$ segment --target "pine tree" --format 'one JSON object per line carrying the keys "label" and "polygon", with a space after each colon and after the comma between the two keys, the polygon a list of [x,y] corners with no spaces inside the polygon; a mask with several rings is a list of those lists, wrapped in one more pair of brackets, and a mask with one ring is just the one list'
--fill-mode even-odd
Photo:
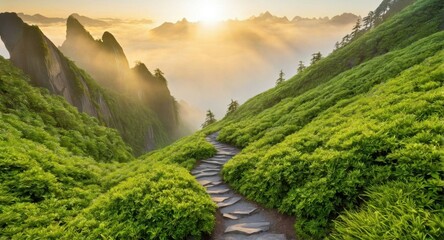
{"label": "pine tree", "polygon": [[297,69],[298,73],[299,73],[305,70],[306,68],[306,67],[303,62],[304,61],[299,61],[298,68]]}
{"label": "pine tree", "polygon": [[343,47],[347,45],[350,41],[350,35],[348,34],[345,36],[344,36],[341,42],[341,47]]}
{"label": "pine tree", "polygon": [[166,78],[164,77],[164,73],[158,68],[157,67],[154,71],[154,76],[158,79],[162,81],[162,82],[166,84],[167,82]]}
{"label": "pine tree", "polygon": [[356,23],[352,30],[351,37],[352,39],[356,38],[359,32],[360,32],[361,26],[361,18],[358,18]]}
{"label": "pine tree", "polygon": [[284,77],[285,75],[282,70],[281,70],[279,74],[279,77],[276,81],[276,85],[278,85],[284,82],[285,81]]}
{"label": "pine tree", "polygon": [[226,115],[232,114],[234,112],[238,109],[239,105],[240,104],[236,101],[232,99],[231,98],[231,102],[228,106],[227,114]]}
{"label": "pine tree", "polygon": [[207,110],[205,122],[202,124],[202,128],[204,128],[216,122],[217,120],[215,119],[215,115],[213,114],[211,110]]}
{"label": "pine tree", "polygon": [[319,52],[312,54],[311,64],[313,65],[314,64],[320,60],[322,59],[322,54]]}
{"label": "pine tree", "polygon": [[374,15],[375,15],[373,11],[370,11],[368,15],[367,16],[363,18],[363,25],[366,30],[371,29],[373,25],[374,19]]}
{"label": "pine tree", "polygon": [[333,50],[336,50],[340,48],[341,46],[342,45],[338,42],[336,42],[335,45],[335,49]]}

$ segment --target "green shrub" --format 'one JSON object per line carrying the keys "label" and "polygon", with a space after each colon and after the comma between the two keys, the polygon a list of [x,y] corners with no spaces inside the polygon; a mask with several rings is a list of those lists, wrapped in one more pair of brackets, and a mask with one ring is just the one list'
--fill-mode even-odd
{"label": "green shrub", "polygon": [[122,239],[183,239],[188,236],[201,237],[201,233],[210,233],[214,225],[215,204],[208,197],[205,191],[186,170],[177,167],[162,165],[152,165],[149,172],[132,177],[121,183],[99,198],[88,208],[83,211],[68,227],[71,237],[86,239],[96,239],[100,237]]}

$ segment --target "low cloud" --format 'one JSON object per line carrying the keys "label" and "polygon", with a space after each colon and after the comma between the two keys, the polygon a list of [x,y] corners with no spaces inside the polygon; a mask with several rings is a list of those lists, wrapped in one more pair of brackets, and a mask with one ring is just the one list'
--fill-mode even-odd
{"label": "low cloud", "polygon": [[[315,19],[297,18],[290,20],[283,18],[273,18],[261,16],[242,21],[228,21],[213,25],[194,23],[183,20],[176,23],[162,24],[153,30],[149,20],[99,19],[110,24],[106,25],[85,26],[87,30],[96,38],[100,38],[104,31],[112,32],[122,46],[131,65],[138,60],[143,61],[150,70],[159,68],[165,73],[171,93],[175,98],[187,101],[182,110],[186,121],[196,129],[204,120],[204,114],[207,109],[211,109],[219,120],[224,116],[231,98],[241,103],[257,94],[274,86],[281,68],[289,79],[296,72],[298,61],[303,60],[307,65],[312,53],[320,51],[324,56],[333,50],[334,44],[346,34],[350,32],[356,16],[347,14],[340,18],[319,18]],[[65,38],[66,26],[58,24],[41,25],[42,30],[56,45],[60,45]]]}

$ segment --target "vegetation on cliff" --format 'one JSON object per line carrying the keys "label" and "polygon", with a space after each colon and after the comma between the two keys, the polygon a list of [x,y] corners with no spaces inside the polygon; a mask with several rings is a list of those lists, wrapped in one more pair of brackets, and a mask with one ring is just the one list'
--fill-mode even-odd
{"label": "vegetation on cliff", "polygon": [[[138,160],[134,159],[129,148],[115,130],[103,126],[94,118],[79,112],[61,97],[52,95],[45,89],[31,87],[29,78],[16,68],[7,60],[0,58],[0,205],[0,239],[20,239],[27,238],[58,239],[62,238],[87,239],[128,237],[136,239],[157,239],[165,238],[182,239],[188,236],[198,237],[211,231],[213,227],[215,206],[204,190],[182,165],[190,168],[193,162],[188,152],[193,152],[196,159],[208,157],[215,152],[212,146],[203,144],[198,145],[194,144],[196,137],[181,140],[180,145],[175,145]],[[183,151],[185,155],[171,154]]]}
{"label": "vegetation on cliff", "polygon": [[335,239],[353,238],[370,239],[381,237],[388,239],[421,238],[439,239],[443,237],[444,202],[442,198],[444,174],[442,167],[444,156],[443,128],[444,54],[444,3],[438,0],[418,0],[399,13],[390,18],[282,84],[249,100],[235,112],[204,130],[208,132],[220,130],[219,139],[243,148],[242,152],[225,165],[223,172],[224,177],[236,190],[254,200],[297,217],[295,228],[300,237],[317,239],[329,236]]}

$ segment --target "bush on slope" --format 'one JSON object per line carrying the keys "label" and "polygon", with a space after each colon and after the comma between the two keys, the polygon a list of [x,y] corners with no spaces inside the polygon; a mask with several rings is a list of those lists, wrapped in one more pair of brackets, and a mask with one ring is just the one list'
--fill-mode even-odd
{"label": "bush on slope", "polygon": [[[57,239],[70,237],[81,238],[87,236],[97,238],[102,237],[95,228],[101,229],[104,237],[117,238],[127,235],[136,238],[170,238],[181,239],[210,232],[214,224],[214,216],[215,206],[204,190],[185,169],[160,163],[152,164],[157,159],[147,160],[134,160],[129,149],[124,143],[116,131],[99,125],[97,120],[86,115],[79,113],[62,98],[48,94],[45,90],[31,87],[28,83],[28,79],[7,60],[0,57],[0,239]],[[164,154],[164,162],[174,162],[170,155]],[[173,219],[178,223],[172,226],[166,217]],[[122,227],[122,222],[132,223]],[[195,146],[194,150],[198,151],[201,146]],[[129,170],[139,169],[134,173]]]}
{"label": "bush on slope", "polygon": [[[312,121],[300,126],[297,132],[283,139],[284,135],[279,136],[279,131],[284,132],[286,126],[272,128],[257,141],[251,144],[224,166],[224,178],[238,190],[250,198],[280,210],[297,216],[296,230],[301,236],[319,238],[328,233],[333,220],[345,209],[352,209],[359,206],[366,191],[377,185],[382,185],[392,181],[401,181],[407,183],[418,181],[432,190],[427,197],[431,202],[416,209],[442,210],[444,203],[440,196],[443,192],[442,180],[444,176],[442,167],[444,156],[443,146],[444,96],[443,78],[444,32],[439,32],[405,49],[386,54],[348,72],[328,83],[312,90],[301,96],[266,111],[269,116],[275,116],[293,106],[293,112],[287,115],[289,124],[303,118],[297,110],[304,109],[304,104],[300,104],[300,99],[306,96],[320,96],[310,101],[319,104],[329,100],[328,96],[342,95],[346,88],[352,92],[362,86],[369,90],[355,96],[337,98],[330,107],[319,113]],[[377,66],[386,66],[380,71],[369,71]],[[322,108],[310,107],[309,111]],[[362,81],[370,81],[368,86]],[[358,85],[356,78],[361,80]],[[442,234],[442,229],[436,234]]]}
{"label": "bush on slope", "polygon": [[277,87],[260,94],[241,105],[236,112],[226,119],[225,123],[230,120],[234,122],[251,117],[275,105],[286,98],[296,97],[309,90],[321,84],[329,81],[339,74],[371,59],[391,51],[404,48],[418,40],[436,32],[444,29],[444,2],[440,0],[417,0],[414,4],[408,7],[403,11],[389,19],[376,28],[361,36],[345,47],[334,52],[326,58],[311,66],[303,72],[293,77]]}

